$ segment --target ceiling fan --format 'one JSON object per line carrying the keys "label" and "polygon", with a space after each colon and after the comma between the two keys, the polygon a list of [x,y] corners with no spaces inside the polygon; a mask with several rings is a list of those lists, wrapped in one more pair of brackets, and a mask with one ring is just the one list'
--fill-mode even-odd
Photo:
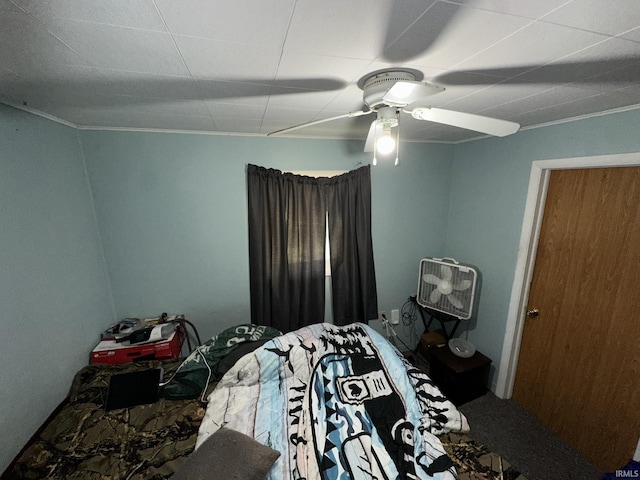
{"label": "ceiling fan", "polygon": [[[365,152],[374,152],[374,166],[376,162],[376,153],[387,154],[396,151],[396,165],[398,161],[396,145],[398,141],[400,112],[410,114],[413,119],[429,121],[467,129],[495,136],[506,136],[517,132],[521,126],[517,123],[489,117],[432,107],[428,106],[428,97],[445,90],[442,87],[423,81],[423,74],[418,70],[403,68],[389,68],[372,72],[359,79],[358,85],[363,91],[363,101],[365,109],[336,116],[304,123],[269,133],[271,135],[286,133],[314,125],[345,118],[352,118],[376,113],[376,118],[371,124],[365,143]],[[393,134],[395,127],[395,139]]]}
{"label": "ceiling fan", "polygon": [[[521,126],[517,123],[463,112],[430,107],[429,97],[445,90],[438,85],[423,81],[424,73],[413,69],[393,67],[372,72],[362,77],[356,84],[363,90],[363,110],[309,122],[275,131],[268,135],[283,134],[310,126],[343,118],[358,117],[375,113],[377,118],[372,122],[365,144],[365,151],[375,151],[383,143],[392,144],[388,140],[395,131],[396,143],[398,139],[398,126],[401,113],[408,114],[413,118],[462,128],[495,136],[506,136],[517,132]],[[640,54],[625,54],[601,59],[558,61],[543,65],[527,64],[478,70],[458,70],[445,73],[437,77],[437,83],[449,86],[481,85],[494,83],[496,78],[502,78],[501,84],[562,84],[569,83],[611,85],[637,82]],[[384,37],[385,48],[381,52],[382,61],[392,64],[406,63],[436,48],[438,39],[461,11],[470,7],[452,2],[436,2],[425,11],[421,11],[421,1],[404,3],[403,8],[392,8]],[[437,23],[429,23],[427,29],[422,19],[432,12],[440,19]],[[418,15],[418,20],[407,29],[406,18]]]}

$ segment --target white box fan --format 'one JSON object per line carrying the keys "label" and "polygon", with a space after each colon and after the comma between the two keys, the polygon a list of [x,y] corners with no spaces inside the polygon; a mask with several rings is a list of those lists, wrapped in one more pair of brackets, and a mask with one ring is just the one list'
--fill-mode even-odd
{"label": "white box fan", "polygon": [[420,267],[418,283],[417,303],[425,308],[441,312],[454,317],[465,320],[472,316],[477,283],[477,269],[469,264],[462,264],[454,259],[446,258],[425,258],[420,261]]}

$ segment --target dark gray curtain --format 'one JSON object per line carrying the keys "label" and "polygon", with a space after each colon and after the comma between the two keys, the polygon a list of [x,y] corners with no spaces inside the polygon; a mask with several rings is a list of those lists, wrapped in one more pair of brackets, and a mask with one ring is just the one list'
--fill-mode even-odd
{"label": "dark gray curtain", "polygon": [[328,179],[289,174],[249,164],[247,170],[251,315],[253,323],[272,326],[286,332],[311,324],[324,321],[326,216],[328,212],[334,324],[340,325],[377,318],[377,299],[371,235],[370,167],[366,166],[339,176]]}
{"label": "dark gray curtain", "polygon": [[324,321],[325,269],[326,207],[322,184],[313,178],[285,173],[248,164],[247,170],[251,311],[252,323],[272,326],[284,332],[292,331],[303,326]]}
{"label": "dark gray curtain", "polygon": [[334,324],[344,325],[354,322],[367,322],[378,317],[377,304],[377,294],[371,232],[371,205],[370,166],[366,166],[328,180],[327,200]]}

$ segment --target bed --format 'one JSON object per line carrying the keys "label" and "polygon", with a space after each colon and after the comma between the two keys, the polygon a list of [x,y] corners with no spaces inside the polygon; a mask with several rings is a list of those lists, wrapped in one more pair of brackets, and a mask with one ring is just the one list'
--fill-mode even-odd
{"label": "bed", "polygon": [[[5,472],[2,479],[95,479],[266,478],[270,480],[301,479],[397,478],[478,479],[525,479],[500,456],[472,440],[465,417],[440,392],[426,374],[413,366],[385,339],[363,323],[340,327],[319,323],[278,337],[273,332],[260,338],[245,333],[261,327],[243,325],[225,331],[208,342],[208,348],[183,360],[86,366],[76,374],[67,399]],[[155,403],[105,411],[104,404],[112,375],[154,368],[161,365],[167,378],[174,378],[173,390]],[[240,467],[250,473],[237,478]]]}

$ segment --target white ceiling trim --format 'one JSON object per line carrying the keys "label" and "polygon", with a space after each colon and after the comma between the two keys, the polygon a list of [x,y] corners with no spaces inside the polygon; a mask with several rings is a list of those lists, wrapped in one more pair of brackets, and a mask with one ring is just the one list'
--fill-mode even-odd
{"label": "white ceiling trim", "polygon": [[[26,112],[79,130],[157,133],[204,135],[217,136],[259,137],[266,138],[269,134],[261,133],[223,132],[172,129],[162,129],[129,127],[81,126],[35,109],[5,101],[1,101],[1,103]],[[640,109],[639,104],[573,117],[521,128],[519,132],[532,130],[604,116]],[[493,137],[488,134],[472,138],[458,141],[441,141],[431,140],[423,141],[412,139],[403,140],[404,143],[446,144],[455,145],[462,144]],[[332,136],[302,135],[279,135],[272,138],[306,139],[313,140],[340,140],[359,141],[359,138],[350,138],[338,139]]]}

